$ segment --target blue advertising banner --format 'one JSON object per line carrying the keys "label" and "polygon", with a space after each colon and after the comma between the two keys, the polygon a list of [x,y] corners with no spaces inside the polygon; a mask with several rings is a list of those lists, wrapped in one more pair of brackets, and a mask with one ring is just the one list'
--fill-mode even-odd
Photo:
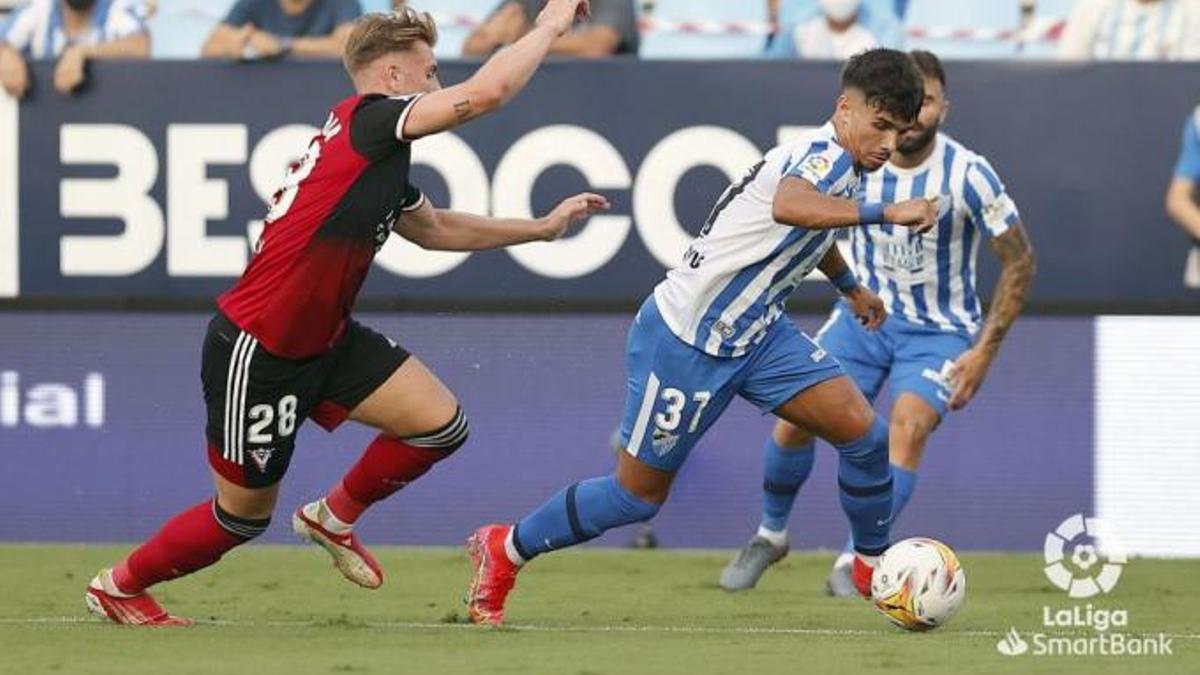
{"label": "blue advertising banner", "polygon": [[[826,120],[838,90],[836,64],[733,62],[549,62],[510,107],[456,131],[416,142],[414,180],[442,206],[501,215],[541,214],[567,193],[589,188],[612,196],[615,208],[563,241],[471,255],[425,252],[397,240],[387,245],[363,292],[366,299],[423,308],[444,303],[571,309],[591,306],[632,308],[679,257],[724,185],[783,137]],[[246,263],[261,219],[286,163],[298,156],[332,104],[352,92],[339,65],[308,63],[236,65],[186,62],[94,65],[94,80],[78,97],[64,98],[52,92],[50,66],[35,67],[36,91],[20,105],[0,96],[0,296],[21,300],[72,299],[207,299],[227,288]],[[1183,64],[1123,64],[950,63],[950,134],[990,159],[1019,205],[1038,250],[1042,271],[1032,299],[1043,307],[1184,304],[1197,302],[1180,280],[1187,240],[1164,216],[1162,203],[1184,120],[1198,101],[1200,69]],[[451,62],[441,71],[447,83],[465,79],[475,66]],[[801,290],[801,298],[824,302],[829,290],[816,282]]]}
{"label": "blue advertising banner", "polygon": [[[136,541],[150,534],[171,514],[212,494],[204,441],[199,361],[206,314],[8,313],[0,323],[0,511],[21,517],[0,519],[0,541]],[[624,346],[630,315],[411,315],[363,314],[360,319],[409,347],[453,389],[471,420],[472,438],[456,455],[367,515],[360,530],[367,542],[456,545],[480,523],[517,518],[571,481],[612,471],[614,459],[607,441],[620,416],[625,392]],[[1076,512],[1093,513],[1093,319],[1033,317],[1016,324],[979,397],[966,411],[950,415],[931,440],[922,468],[920,489],[901,521],[896,535],[932,534],[962,549],[1031,550],[1040,548],[1047,528]],[[656,523],[665,546],[734,547],[744,542],[759,520],[762,449],[773,420],[744,403],[735,403],[692,453]],[[370,442],[373,431],[351,423],[331,435],[305,424],[267,542],[288,541],[287,510],[331,487]],[[822,445],[814,472],[799,499],[791,529],[795,547],[841,547],[846,522],[837,501],[834,451]],[[813,331],[823,317],[803,316],[799,324]],[[616,533],[603,542],[621,545],[629,534]]]}

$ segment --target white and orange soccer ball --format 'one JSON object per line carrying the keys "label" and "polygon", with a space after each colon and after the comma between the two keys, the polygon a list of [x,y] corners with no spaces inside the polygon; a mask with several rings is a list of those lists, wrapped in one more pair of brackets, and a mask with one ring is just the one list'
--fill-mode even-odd
{"label": "white and orange soccer ball", "polygon": [[876,608],[898,626],[911,631],[927,631],[945,624],[962,606],[965,600],[966,586],[965,573],[956,555],[947,545],[934,539],[917,537],[903,540],[891,546],[880,558],[872,576],[872,600]]}

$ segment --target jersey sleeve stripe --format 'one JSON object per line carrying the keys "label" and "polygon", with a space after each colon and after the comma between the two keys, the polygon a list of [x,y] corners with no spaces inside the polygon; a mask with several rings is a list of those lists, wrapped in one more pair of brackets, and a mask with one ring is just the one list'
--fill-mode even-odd
{"label": "jersey sleeve stripe", "polygon": [[975,163],[974,168],[982,175],[989,184],[995,196],[999,196],[1005,192],[1005,188],[989,164],[984,161]]}
{"label": "jersey sleeve stripe", "polygon": [[833,186],[837,184],[853,167],[853,161],[848,153],[843,153],[838,157],[833,166],[823,179],[816,186],[819,192],[826,193],[832,191]]}
{"label": "jersey sleeve stripe", "polygon": [[408,102],[408,104],[399,116],[395,131],[396,139],[402,142],[411,142],[412,139],[406,138],[404,134],[404,128],[406,121],[414,106],[417,102],[424,94],[423,93],[413,96]]}

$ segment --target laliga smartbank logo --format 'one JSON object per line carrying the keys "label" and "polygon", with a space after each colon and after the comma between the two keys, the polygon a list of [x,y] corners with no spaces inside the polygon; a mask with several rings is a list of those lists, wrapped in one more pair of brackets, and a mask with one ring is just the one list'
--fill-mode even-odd
{"label": "laliga smartbank logo", "polygon": [[[1054,585],[1067,592],[1070,598],[1089,598],[1112,591],[1118,581],[1127,558],[1124,548],[1109,534],[1105,533],[1103,522],[1096,518],[1086,518],[1081,514],[1076,514],[1064,520],[1054,531],[1047,533],[1044,544],[1045,574]],[[1101,558],[1100,537],[1102,537],[1106,559]]]}
{"label": "laliga smartbank logo", "polygon": [[[1083,605],[1076,603],[1042,607],[1040,630],[1021,633],[1013,626],[996,645],[997,652],[1005,656],[1172,656],[1172,639],[1163,633],[1151,634],[1124,632],[1130,625],[1130,615],[1127,609],[1094,606],[1090,601]],[[1078,601],[1110,593],[1116,587],[1128,558],[1126,549],[1100,519],[1075,513],[1046,535],[1044,543],[1045,575],[1054,586],[1066,592],[1068,598]]]}

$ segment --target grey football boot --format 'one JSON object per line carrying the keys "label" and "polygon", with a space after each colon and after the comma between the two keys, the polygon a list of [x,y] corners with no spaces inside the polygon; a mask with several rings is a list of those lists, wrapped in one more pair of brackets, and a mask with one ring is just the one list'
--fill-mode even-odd
{"label": "grey football boot", "polygon": [[767,568],[786,557],[789,550],[788,544],[777,546],[761,536],[755,535],[749,542],[725,568],[720,575],[719,584],[723,589],[730,591],[748,590],[754,587]]}

